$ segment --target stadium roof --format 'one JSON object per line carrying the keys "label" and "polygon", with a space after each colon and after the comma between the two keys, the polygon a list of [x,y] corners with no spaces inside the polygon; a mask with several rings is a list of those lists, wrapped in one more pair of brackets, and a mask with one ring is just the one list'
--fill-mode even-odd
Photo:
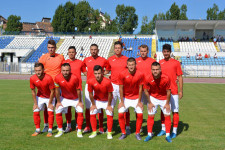
{"label": "stadium roof", "polygon": [[173,29],[171,28],[180,29],[185,29],[189,28],[202,29],[225,29],[225,20],[159,20],[157,21],[156,22],[156,29]]}

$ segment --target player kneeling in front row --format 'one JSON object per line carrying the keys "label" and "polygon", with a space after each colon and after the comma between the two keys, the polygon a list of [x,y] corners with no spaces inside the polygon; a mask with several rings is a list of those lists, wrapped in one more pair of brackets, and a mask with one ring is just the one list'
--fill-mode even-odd
{"label": "player kneeling in front row", "polygon": [[[71,70],[70,65],[69,63],[64,63],[61,67],[61,73],[55,77],[55,85],[57,89],[56,92],[57,103],[56,106],[56,120],[58,127],[59,132],[58,130],[57,136],[56,134],[55,137],[60,137],[63,133],[63,122],[62,113],[67,113],[68,107],[70,106],[74,107],[78,115],[77,120],[78,128],[77,133],[77,137],[83,137],[82,134],[81,129],[82,131],[83,117],[83,104],[81,98],[81,85],[79,79],[75,75],[71,74]],[[60,90],[61,89],[62,94],[60,97]]]}
{"label": "player kneeling in front row", "polygon": [[148,102],[148,118],[147,123],[148,135],[145,139],[144,141],[146,142],[152,139],[153,135],[152,130],[154,123],[154,116],[157,111],[157,109],[158,105],[159,105],[164,115],[165,119],[166,134],[166,138],[167,142],[172,142],[170,135],[171,124],[170,111],[170,98],[171,94],[170,81],[169,77],[161,73],[161,68],[159,63],[157,62],[153,62],[151,68],[152,72],[153,73],[146,77],[144,86],[145,92]]}
{"label": "player kneeling in front row", "polygon": [[[44,110],[45,103],[48,108],[48,112],[49,118],[48,116],[49,127],[47,137],[51,137],[52,135],[52,130],[54,119],[54,113],[53,111],[55,102],[53,96],[54,98],[54,91],[55,89],[54,82],[51,76],[48,75],[44,73],[44,67],[42,63],[35,63],[34,67],[35,73],[35,75],[31,76],[30,81],[30,87],[32,91],[32,96],[34,101],[33,112],[34,123],[36,127],[36,129],[35,133],[32,134],[32,136],[38,136],[36,135],[40,134],[40,113],[38,113],[42,110]],[[38,91],[36,95],[35,87],[37,87]]]}
{"label": "player kneeling in front row", "polygon": [[[94,74],[95,78],[90,79],[86,82],[88,82],[88,89],[91,102],[90,113],[90,120],[93,132],[92,133],[89,137],[90,138],[94,138],[97,134],[96,129],[97,131],[97,125],[96,114],[102,111],[101,110],[101,109],[105,109],[107,116],[107,128],[108,130],[107,135],[107,139],[111,139],[113,138],[112,136],[113,116],[113,106],[112,97],[113,87],[111,81],[105,77],[104,77],[103,73],[103,69],[101,66],[97,65],[95,66],[94,67]],[[94,91],[94,95],[93,97],[93,93]]]}

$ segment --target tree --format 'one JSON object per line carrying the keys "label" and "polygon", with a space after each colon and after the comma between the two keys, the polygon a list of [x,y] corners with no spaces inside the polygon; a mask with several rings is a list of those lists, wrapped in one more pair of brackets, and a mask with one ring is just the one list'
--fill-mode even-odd
{"label": "tree", "polygon": [[219,12],[218,16],[218,20],[225,20],[225,8],[224,10]]}
{"label": "tree", "polygon": [[123,33],[131,33],[131,35],[134,31],[133,28],[137,28],[138,22],[138,16],[139,15],[135,14],[136,9],[134,7],[130,6],[124,6],[124,4],[120,5],[117,5],[116,10],[117,18],[116,16],[117,23],[117,27],[118,27],[120,32]]}
{"label": "tree", "polygon": [[218,14],[217,16],[219,10],[218,6],[214,3],[212,8],[208,8],[207,11],[207,20],[217,20],[218,16],[217,18]]}
{"label": "tree", "polygon": [[88,27],[90,22],[89,23],[90,18],[91,8],[88,2],[86,1],[80,1],[76,6],[75,10],[74,11],[74,15],[75,19],[74,22],[74,26],[77,27],[79,32],[84,32],[87,28]]}
{"label": "tree", "polygon": [[22,23],[20,22],[21,18],[20,16],[12,15],[11,14],[8,18],[7,26],[5,30],[6,31],[22,31]]}
{"label": "tree", "polygon": [[180,15],[179,19],[182,20],[188,20],[188,19],[186,15],[187,9],[187,5],[185,4],[183,4],[180,9],[181,12]]}
{"label": "tree", "polygon": [[180,10],[178,6],[179,5],[176,5],[175,1],[171,6],[170,10],[169,8],[170,14],[170,20],[179,20],[180,16]]}
{"label": "tree", "polygon": [[169,9],[166,13],[166,20],[170,20],[170,12]]}
{"label": "tree", "polygon": [[142,21],[141,32],[139,33],[143,34],[147,34],[151,33],[148,18],[147,16],[143,16]]}
{"label": "tree", "polygon": [[[90,17],[89,20],[90,18],[89,22],[91,30],[91,32],[99,32],[101,27],[101,21],[103,21],[101,17],[100,16],[100,12],[97,10],[91,9]],[[87,26],[85,29],[85,31],[89,31],[89,27]]]}

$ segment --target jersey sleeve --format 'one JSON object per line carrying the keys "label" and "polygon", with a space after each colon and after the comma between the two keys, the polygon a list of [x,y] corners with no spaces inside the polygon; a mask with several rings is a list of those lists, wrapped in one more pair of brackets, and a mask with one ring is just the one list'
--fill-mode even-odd
{"label": "jersey sleeve", "polygon": [[34,86],[33,80],[34,79],[30,78],[30,87],[31,89],[35,89],[35,84]]}
{"label": "jersey sleeve", "polygon": [[84,62],[82,62],[81,67],[81,71],[82,73],[87,72],[86,68],[86,64],[85,66]]}
{"label": "jersey sleeve", "polygon": [[111,71],[111,66],[109,60],[107,60],[108,65],[108,69],[106,69]]}
{"label": "jersey sleeve", "polygon": [[183,73],[181,67],[180,62],[177,62],[177,67],[176,72],[177,76],[183,75]]}
{"label": "jersey sleeve", "polygon": [[141,74],[140,76],[140,80],[139,85],[143,85],[145,81],[144,76],[144,74]]}
{"label": "jersey sleeve", "polygon": [[149,90],[150,90],[149,82],[148,81],[148,77],[145,78],[145,79],[143,88]]}
{"label": "jersey sleeve", "polygon": [[65,64],[64,63],[65,60],[63,55],[61,55],[61,64]]}
{"label": "jersey sleeve", "polygon": [[60,86],[59,85],[59,81],[57,76],[56,76],[55,81],[54,85],[55,83],[55,88],[59,88]]}
{"label": "jersey sleeve", "polygon": [[54,81],[53,81],[52,77],[49,77],[49,89],[54,89],[55,87]]}
{"label": "jersey sleeve", "polygon": [[38,62],[43,64],[44,66],[45,64],[45,55],[43,55],[39,58]]}
{"label": "jersey sleeve", "polygon": [[124,80],[123,75],[121,72],[119,75],[118,81],[119,85],[123,85],[124,84]]}
{"label": "jersey sleeve", "polygon": [[88,90],[89,92],[93,92],[93,88],[91,82],[89,80],[88,85]]}
{"label": "jersey sleeve", "polygon": [[107,60],[105,59],[104,67],[106,70],[110,70],[109,64]]}
{"label": "jersey sleeve", "polygon": [[113,87],[111,82],[109,82],[108,85],[107,90],[108,88],[108,92],[113,92]]}
{"label": "jersey sleeve", "polygon": [[171,88],[171,81],[168,76],[168,79],[166,83],[166,90],[170,90]]}
{"label": "jersey sleeve", "polygon": [[76,87],[76,89],[81,89],[81,85],[82,87],[81,83],[82,83],[79,78],[76,78],[76,84],[77,82]]}

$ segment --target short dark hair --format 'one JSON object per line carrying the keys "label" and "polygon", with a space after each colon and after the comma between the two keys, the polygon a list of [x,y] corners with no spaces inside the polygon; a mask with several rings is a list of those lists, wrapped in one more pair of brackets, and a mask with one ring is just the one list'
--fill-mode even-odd
{"label": "short dark hair", "polygon": [[56,42],[54,40],[50,39],[48,42],[48,44],[53,45],[54,45],[55,48],[56,46]]}
{"label": "short dark hair", "polygon": [[93,45],[92,43],[90,47],[95,46],[96,46],[98,50],[98,45],[94,43]]}
{"label": "short dark hair", "polygon": [[153,62],[151,66],[151,67],[154,66],[160,66],[161,67],[159,63],[157,62]]}
{"label": "short dark hair", "polygon": [[165,49],[170,51],[171,53],[171,45],[169,44],[164,44],[163,47],[163,51]]}
{"label": "short dark hair", "polygon": [[135,58],[131,57],[127,59],[127,63],[130,62],[135,62],[136,65],[136,61]]}
{"label": "short dark hair", "polygon": [[114,44],[114,48],[116,44],[117,45],[121,45],[121,48],[123,48],[123,46],[122,42],[118,41],[117,40]]}
{"label": "short dark hair", "polygon": [[76,52],[76,50],[75,46],[69,46],[68,51],[70,49],[74,49]]}
{"label": "short dark hair", "polygon": [[96,71],[98,71],[100,69],[102,72],[103,68],[99,65],[95,65],[93,70]]}
{"label": "short dark hair", "polygon": [[42,67],[42,69],[44,69],[44,65],[42,63],[36,62],[34,65],[34,67]]}
{"label": "short dark hair", "polygon": [[147,50],[149,50],[148,46],[144,44],[140,45],[140,48],[147,48]]}
{"label": "short dark hair", "polygon": [[60,66],[63,67],[69,66],[70,68],[70,64],[69,63],[65,63]]}

